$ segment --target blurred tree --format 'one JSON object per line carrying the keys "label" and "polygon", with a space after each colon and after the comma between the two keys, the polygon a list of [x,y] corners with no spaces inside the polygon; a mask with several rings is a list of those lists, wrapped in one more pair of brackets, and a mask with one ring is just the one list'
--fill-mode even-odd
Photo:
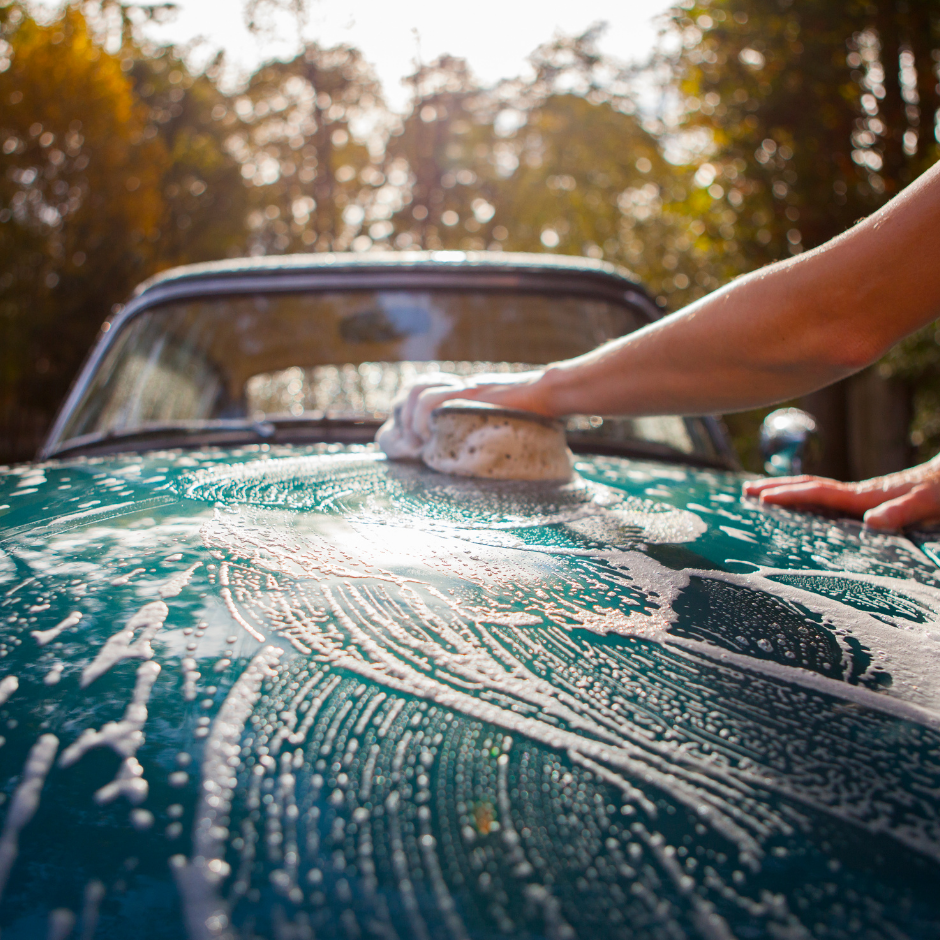
{"label": "blurred tree", "polygon": [[[415,67],[409,111],[400,121],[385,110],[377,80],[357,49],[306,44],[292,59],[263,64],[237,94],[220,91],[221,59],[194,75],[181,51],[149,45],[140,38],[140,22],[170,14],[171,4],[136,6],[121,0],[86,0],[45,26],[30,18],[25,0],[0,4],[0,415],[0,436],[11,453],[10,415],[32,407],[39,423],[49,418],[105,312],[140,279],[170,265],[245,253],[411,247],[553,251],[603,258],[632,267],[665,305],[676,307],[750,269],[819,244],[871,211],[937,159],[938,0],[685,0],[672,11],[676,53],[656,59],[643,75],[599,53],[601,26],[542,45],[531,57],[531,76],[484,88],[462,60],[449,56]],[[841,439],[841,474],[859,474],[865,454],[898,452],[897,442],[857,432],[873,412],[900,428],[909,387],[915,390],[914,434],[923,451],[939,446],[940,336],[931,329],[905,343],[875,370],[815,400],[827,423],[856,429]],[[245,0],[250,28],[305,21],[306,0]],[[739,440],[751,448],[762,412],[732,418]],[[650,106],[650,76],[660,82],[659,105]]]}
{"label": "blurred tree", "polygon": [[155,266],[161,268],[180,263],[208,260],[244,252],[246,237],[245,220],[250,202],[249,194],[242,184],[241,166],[231,153],[233,133],[242,125],[230,99],[217,85],[225,62],[221,52],[201,74],[193,74],[182,56],[171,47],[154,45],[140,36],[142,26],[151,22],[166,22],[178,12],[174,2],[141,4],[122,0],[87,0],[79,6],[99,45],[117,44],[121,69],[129,75],[135,97],[147,109],[148,121],[143,137],[163,142],[170,160],[160,186],[164,210],[159,228],[153,233]]}
{"label": "blurred tree", "polygon": [[362,130],[382,114],[380,90],[374,75],[358,51],[345,45],[325,49],[312,42],[293,60],[271,62],[261,67],[251,78],[244,94],[234,102],[243,126],[233,140],[244,178],[256,189],[252,200],[258,205],[250,217],[253,252],[349,250],[373,210],[376,194],[385,182],[382,171],[371,158],[367,145],[352,131],[355,124]]}
{"label": "blurred tree", "polygon": [[879,204],[867,167],[853,161],[853,136],[861,110],[862,84],[852,77],[847,48],[860,24],[854,3],[759,3],[748,0],[706,0],[675,16],[676,25],[682,31],[683,49],[678,59],[678,88],[683,97],[686,128],[702,128],[711,133],[715,149],[699,178],[716,181],[726,204],[735,212],[737,234],[748,243],[748,262],[753,267],[822,243],[840,232]]}
{"label": "blurred tree", "polygon": [[308,19],[308,0],[245,0],[244,9],[244,21],[250,32],[259,35],[275,35],[277,24],[285,18],[293,25],[296,34],[300,35]]}
{"label": "blurred tree", "polygon": [[0,292],[0,422],[6,418],[5,438],[30,432],[21,428],[24,420],[34,426],[40,418],[23,416],[22,403],[28,402],[33,413],[46,419],[57,403],[110,306],[152,269],[153,244],[162,216],[160,185],[170,163],[164,143],[148,132],[147,110],[138,103],[119,57],[106,54],[94,40],[81,13],[71,7],[49,25],[39,25],[19,3],[3,6],[0,24],[6,62],[0,76]]}
{"label": "blurred tree", "polygon": [[684,212],[673,212],[686,198],[687,172],[666,164],[657,141],[638,118],[630,84],[619,67],[597,52],[598,26],[577,37],[555,39],[532,55],[533,79],[503,83],[495,89],[481,89],[462,60],[447,56],[419,69],[408,79],[414,92],[408,116],[387,146],[389,177],[404,170],[408,178],[406,204],[393,217],[396,247],[409,247],[549,251],[602,257],[634,267],[657,291],[675,275],[687,285],[690,276],[676,273],[697,237]]}
{"label": "blurred tree", "polygon": [[251,204],[250,193],[243,184],[241,165],[231,152],[231,140],[242,125],[230,98],[220,91],[216,82],[222,63],[218,58],[203,74],[193,75],[184,62],[172,49],[141,46],[132,40],[126,40],[120,56],[121,66],[131,79],[136,97],[148,110],[148,123],[143,132],[162,143],[169,157],[160,184],[162,211],[159,227],[153,234],[153,265],[158,268],[243,254],[247,238],[246,220]]}
{"label": "blurred tree", "polygon": [[493,241],[493,199],[497,181],[506,166],[499,161],[504,154],[493,124],[501,107],[498,97],[478,84],[462,59],[444,56],[429,64],[420,66],[406,80],[413,92],[409,112],[399,127],[394,128],[387,146],[385,160],[387,176],[400,181],[405,194],[403,203],[390,219],[395,245],[400,248],[453,249],[482,249]]}
{"label": "blurred tree", "polygon": [[[726,215],[741,251],[731,253],[732,266],[741,272],[821,244],[879,206],[934,161],[938,154],[935,135],[938,4],[934,0],[807,2],[740,0],[685,0],[674,12],[673,25],[683,45],[673,64],[686,129],[710,134],[711,152],[695,177],[716,200],[709,213]],[[892,377],[891,360],[875,369],[808,398],[805,404],[822,419],[826,449],[823,471],[846,478],[858,478],[904,466],[910,459],[907,436],[910,387]],[[711,253],[727,254],[727,238],[712,238]],[[883,413],[895,429],[878,429],[873,413]],[[731,420],[753,426],[757,414]]]}
{"label": "blurred tree", "polygon": [[[6,458],[30,456],[107,313],[141,280],[161,269],[187,261],[206,260],[245,251],[249,192],[242,183],[240,163],[229,153],[228,141],[239,119],[215,84],[213,69],[194,77],[173,50],[142,46],[135,38],[131,18],[136,8],[107,0],[98,5],[67,6],[59,18],[43,26],[17,1],[0,8],[3,60],[0,64],[0,341],[0,449]],[[113,19],[117,16],[117,52],[107,53],[101,28]]]}
{"label": "blurred tree", "polygon": [[505,244],[517,250],[549,250],[624,260],[641,266],[645,256],[629,230],[630,223],[651,218],[662,199],[661,186],[667,173],[655,140],[643,130],[635,116],[620,110],[611,101],[595,101],[572,94],[551,94],[531,108],[513,140],[518,168],[504,181],[497,196],[495,219],[510,232]]}
{"label": "blurred tree", "polygon": [[530,59],[534,77],[530,82],[516,82],[512,98],[518,118],[507,143],[515,169],[503,180],[496,199],[497,213],[494,219],[508,235],[506,247],[521,250],[549,250],[602,258],[630,267],[665,305],[669,292],[687,289],[701,266],[703,222],[689,213],[690,172],[665,160],[658,122],[640,114],[637,104],[636,71],[601,55],[597,44],[604,27],[599,23],[577,36],[557,38],[537,48]]}

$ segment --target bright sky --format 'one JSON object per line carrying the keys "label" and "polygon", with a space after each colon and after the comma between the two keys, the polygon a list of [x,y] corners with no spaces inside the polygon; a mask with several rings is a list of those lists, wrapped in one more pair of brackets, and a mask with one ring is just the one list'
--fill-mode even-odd
{"label": "bright sky", "polygon": [[[556,33],[576,35],[600,20],[610,25],[600,44],[602,51],[621,60],[644,60],[654,46],[659,26],[653,21],[671,5],[667,0],[589,0],[583,4],[569,0],[474,0],[470,3],[448,3],[441,0],[362,0],[344,3],[333,0],[313,0],[307,36],[327,45],[343,42],[358,47],[376,69],[390,106],[401,111],[408,96],[400,80],[411,71],[420,40],[420,58],[427,62],[446,52],[467,59],[478,78],[488,83],[526,73],[526,56]],[[204,39],[194,57],[200,63],[221,47],[240,69],[250,69],[264,59],[293,52],[297,40],[284,28],[279,37],[255,38],[245,28],[241,0],[176,0],[181,10],[172,24],[148,29],[152,38],[181,43]]]}

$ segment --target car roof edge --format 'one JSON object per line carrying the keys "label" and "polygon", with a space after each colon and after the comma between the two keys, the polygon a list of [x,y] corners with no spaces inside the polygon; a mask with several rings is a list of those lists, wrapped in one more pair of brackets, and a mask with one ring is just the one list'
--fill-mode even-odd
{"label": "car roof edge", "polygon": [[318,253],[236,258],[175,267],[159,273],[138,285],[132,294],[136,298],[156,287],[169,283],[210,276],[217,276],[312,271],[326,271],[344,269],[372,270],[388,268],[451,268],[457,266],[538,272],[599,274],[627,282],[633,287],[643,288],[640,279],[626,268],[601,260],[568,255],[482,251],[390,251],[386,252],[350,252]]}

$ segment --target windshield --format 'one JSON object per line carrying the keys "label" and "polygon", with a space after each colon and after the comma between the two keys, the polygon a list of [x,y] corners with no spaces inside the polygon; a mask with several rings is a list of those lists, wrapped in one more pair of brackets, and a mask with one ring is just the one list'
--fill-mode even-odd
{"label": "windshield", "polygon": [[[185,424],[188,429],[233,421],[384,420],[398,391],[420,374],[436,371],[460,374],[517,371],[575,356],[642,326],[646,321],[629,307],[607,299],[514,291],[376,290],[260,294],[197,298],[150,308],[130,320],[115,337],[61,435],[60,442]],[[685,454],[714,455],[710,439],[698,421],[680,418],[604,419],[598,416],[577,416],[568,420],[569,435],[612,444],[643,441]]]}

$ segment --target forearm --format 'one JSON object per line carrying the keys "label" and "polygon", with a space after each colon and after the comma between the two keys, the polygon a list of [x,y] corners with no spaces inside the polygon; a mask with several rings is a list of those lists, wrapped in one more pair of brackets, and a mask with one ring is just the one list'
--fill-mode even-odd
{"label": "forearm", "polygon": [[834,382],[867,364],[869,349],[850,347],[851,336],[844,337],[844,343],[827,343],[792,324],[794,270],[766,272],[750,283],[737,283],[643,330],[574,359],[549,366],[534,391],[544,398],[543,410],[556,415],[580,413],[619,415],[718,413],[746,409],[784,400]]}
{"label": "forearm", "polygon": [[899,339],[940,314],[940,169],[936,167],[882,210],[842,236],[812,252],[755,272],[645,329],[578,358],[553,365],[524,393],[537,410],[556,415],[575,413],[638,415],[707,413],[740,410],[776,402],[815,390],[868,365]]}
{"label": "forearm", "polygon": [[587,354],[525,375],[475,377],[455,387],[417,387],[411,391],[401,420],[423,440],[428,436],[430,412],[447,400],[469,398],[550,415],[585,414],[637,416],[659,414],[700,414],[730,412],[782,401],[817,389],[869,365],[900,339],[940,315],[940,163],[878,212],[846,233],[815,250],[757,271],[648,327]]}

